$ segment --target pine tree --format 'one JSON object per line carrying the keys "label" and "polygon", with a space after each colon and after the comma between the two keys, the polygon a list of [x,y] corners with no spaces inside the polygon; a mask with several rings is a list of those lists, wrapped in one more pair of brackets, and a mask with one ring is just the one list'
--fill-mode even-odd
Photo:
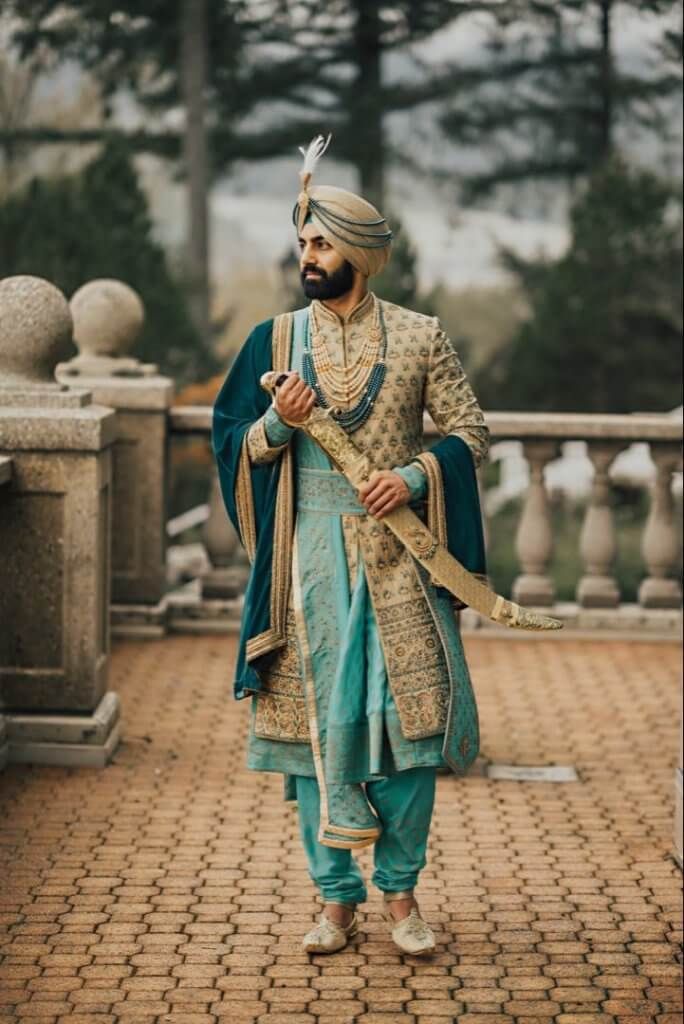
{"label": "pine tree", "polygon": [[12,194],[0,207],[0,277],[23,273],[46,277],[70,296],[86,281],[101,277],[114,277],[130,285],[140,293],[146,308],[146,325],[134,351],[143,361],[158,362],[162,371],[184,383],[208,376],[218,368],[214,358],[203,345],[191,323],[183,293],[169,271],[164,253],[152,238],[152,227],[145,196],[139,185],[130,154],[121,142],[111,142],[80,175],[50,180],[34,180],[24,192]]}
{"label": "pine tree", "polygon": [[[443,129],[460,147],[478,152],[479,169],[462,177],[465,201],[480,200],[502,187],[549,181],[569,184],[585,179],[619,148],[620,130],[639,128],[659,133],[662,142],[669,136],[667,101],[681,94],[681,76],[671,24],[681,0],[519,0],[502,5],[488,48],[489,56],[480,69],[471,69],[468,87],[456,94],[441,121]],[[661,19],[663,27],[662,45],[652,53],[649,65],[629,71],[619,67],[615,55],[615,18],[628,10]]]}
{"label": "pine tree", "polygon": [[[386,81],[386,56],[427,38],[456,19],[479,10],[498,9],[497,0],[332,0],[323,6],[318,0],[224,0],[208,4],[208,123],[213,171],[225,173],[237,159],[264,159],[291,153],[318,132],[334,131],[336,158],[350,161],[358,170],[360,191],[382,206],[387,161],[396,158],[387,142],[386,119],[390,115],[450,96],[461,80],[460,69],[449,64],[424,71],[421,77]],[[119,88],[126,87],[157,118],[181,105],[182,0],[118,0],[115,5],[98,0],[67,0],[56,18],[53,0],[5,0],[18,22],[14,38],[24,56],[42,46],[63,60],[70,57],[97,77],[108,105]],[[129,140],[136,148],[176,158],[180,155],[180,133],[167,127],[145,127],[130,134]],[[0,135],[6,144],[19,137],[37,142],[64,141],[86,142],[102,138],[106,131],[58,132],[46,125]],[[274,111],[271,122],[262,123],[265,103]],[[252,127],[249,118],[259,114],[259,128]]]}
{"label": "pine tree", "polygon": [[503,354],[476,379],[477,394],[487,408],[617,413],[668,410],[681,402],[682,347],[682,254],[679,213],[673,189],[650,172],[630,169],[618,158],[611,158],[593,175],[571,210],[572,245],[563,257],[549,263],[523,260],[509,252],[506,256],[507,267],[517,275],[533,312]]}

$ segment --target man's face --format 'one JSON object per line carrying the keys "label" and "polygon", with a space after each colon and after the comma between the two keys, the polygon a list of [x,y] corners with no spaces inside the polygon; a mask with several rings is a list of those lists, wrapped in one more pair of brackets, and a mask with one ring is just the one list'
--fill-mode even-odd
{"label": "man's face", "polygon": [[307,223],[303,228],[299,236],[300,260],[300,273],[303,289],[307,298],[332,299],[337,298],[349,292],[354,285],[354,269],[350,263],[340,255],[320,233],[320,229],[314,223]]}

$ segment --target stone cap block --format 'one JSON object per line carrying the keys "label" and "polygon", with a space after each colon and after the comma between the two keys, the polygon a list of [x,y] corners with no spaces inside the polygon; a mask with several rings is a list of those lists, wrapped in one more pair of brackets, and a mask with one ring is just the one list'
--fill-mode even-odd
{"label": "stone cap block", "polygon": [[92,392],[94,401],[118,410],[130,410],[149,411],[166,410],[171,406],[174,396],[174,383],[172,379],[161,375],[132,377],[116,376],[108,376],[102,377],[86,375],[76,377],[69,374],[66,368],[69,364],[62,364],[57,367],[56,375],[59,382],[66,385],[73,381],[76,386],[87,389]]}
{"label": "stone cap block", "polygon": [[0,383],[0,411],[3,407],[20,408],[33,408],[70,409],[81,408],[92,403],[92,397],[89,391],[82,389],[76,389],[70,390],[60,384],[42,385],[38,387],[3,387]]}
{"label": "stone cap block", "polygon": [[113,444],[117,437],[116,413],[111,409],[96,404],[88,404],[81,407],[51,408],[0,406],[0,451],[99,451]]}

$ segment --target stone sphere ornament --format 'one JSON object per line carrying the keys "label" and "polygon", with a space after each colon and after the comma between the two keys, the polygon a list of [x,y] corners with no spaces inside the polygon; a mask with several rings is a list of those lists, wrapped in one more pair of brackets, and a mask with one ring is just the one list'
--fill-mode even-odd
{"label": "stone sphere ornament", "polygon": [[137,339],[143,327],[145,316],[143,303],[137,293],[125,283],[112,279],[94,279],[77,290],[71,298],[70,305],[74,321],[74,340],[80,353],[100,356],[119,357],[128,353]]}
{"label": "stone sphere ornament", "polygon": [[0,279],[0,386],[10,386],[45,384],[54,385],[54,370],[59,361],[68,357],[72,352],[73,321],[68,302],[60,290],[45,279],[27,275],[21,275]]}

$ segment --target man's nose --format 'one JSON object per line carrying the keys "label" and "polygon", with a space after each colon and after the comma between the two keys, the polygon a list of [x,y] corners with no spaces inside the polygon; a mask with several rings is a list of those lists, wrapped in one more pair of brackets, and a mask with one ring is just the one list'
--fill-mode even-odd
{"label": "man's nose", "polygon": [[305,246],[301,252],[300,263],[302,269],[308,265],[316,265],[316,261],[313,257],[314,252],[313,247]]}

